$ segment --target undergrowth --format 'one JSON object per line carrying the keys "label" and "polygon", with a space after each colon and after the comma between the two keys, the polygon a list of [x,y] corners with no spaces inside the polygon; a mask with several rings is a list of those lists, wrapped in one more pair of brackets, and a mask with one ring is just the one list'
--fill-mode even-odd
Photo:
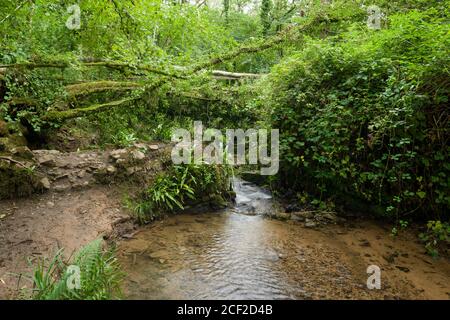
{"label": "undergrowth", "polygon": [[[102,300],[117,299],[121,297],[121,292],[120,285],[124,275],[121,270],[113,250],[104,250],[102,244],[102,239],[98,239],[83,247],[75,253],[69,261],[65,261],[63,257],[63,250],[59,250],[51,260],[45,259],[40,260],[35,267],[32,275],[33,287],[31,295],[31,299],[36,300]],[[79,272],[80,278],[77,286],[77,281],[73,272],[74,268],[79,268]]]}
{"label": "undergrowth", "polygon": [[167,213],[171,213],[185,209],[188,204],[208,203],[221,206],[225,204],[230,194],[231,188],[229,178],[232,173],[232,169],[226,165],[189,164],[187,165],[176,165],[172,166],[165,172],[161,174],[140,194],[136,200],[128,200],[127,206],[132,209],[133,214],[139,223],[147,223],[156,219]]}

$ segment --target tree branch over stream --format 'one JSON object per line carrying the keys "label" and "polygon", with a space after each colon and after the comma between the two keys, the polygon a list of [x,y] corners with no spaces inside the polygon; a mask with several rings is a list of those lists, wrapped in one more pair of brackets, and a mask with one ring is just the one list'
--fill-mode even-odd
{"label": "tree branch over stream", "polygon": [[[79,95],[86,95],[97,92],[106,91],[127,91],[142,88],[146,91],[152,91],[172,81],[183,80],[187,79],[202,71],[245,54],[258,53],[275,47],[283,42],[300,40],[305,31],[321,22],[329,22],[329,20],[323,19],[318,15],[301,25],[294,25],[289,27],[270,38],[265,39],[246,44],[227,53],[209,58],[206,62],[201,62],[190,67],[171,66],[174,71],[167,71],[148,65],[134,65],[122,62],[106,61],[99,60],[95,61],[80,61],[78,65],[86,67],[103,67],[121,70],[136,70],[160,75],[161,77],[155,81],[151,82],[147,80],[142,82],[122,81],[96,81],[78,84],[70,85],[66,87],[69,97],[75,97]],[[60,122],[72,118],[81,117],[91,113],[100,112],[104,110],[122,106],[128,102],[138,100],[139,96],[81,108],[64,110],[63,111],[49,110],[42,118],[42,120]],[[0,65],[0,69],[23,68],[27,69],[44,68],[58,68],[62,69],[77,66],[77,64],[60,61],[52,62],[27,62],[5,65]],[[211,75],[217,79],[227,79],[258,78],[262,75],[245,73],[237,73],[219,70],[211,70]]]}

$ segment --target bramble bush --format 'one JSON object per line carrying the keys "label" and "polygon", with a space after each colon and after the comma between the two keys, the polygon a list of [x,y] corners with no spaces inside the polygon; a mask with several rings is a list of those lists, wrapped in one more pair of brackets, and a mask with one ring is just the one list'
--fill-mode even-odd
{"label": "bramble bush", "polygon": [[448,115],[450,45],[448,12],[431,9],[422,12],[414,11],[390,16],[388,28],[377,31],[369,30],[356,23],[346,32],[334,37],[321,40],[309,40],[304,49],[275,67],[269,77],[259,84],[264,93],[260,101],[269,117],[272,127],[280,129],[281,171],[277,181],[281,185],[296,190],[305,190],[321,199],[334,199],[336,203],[348,208],[360,200],[375,212],[397,220],[403,217],[419,217],[425,219],[445,219],[450,211],[449,113]]}

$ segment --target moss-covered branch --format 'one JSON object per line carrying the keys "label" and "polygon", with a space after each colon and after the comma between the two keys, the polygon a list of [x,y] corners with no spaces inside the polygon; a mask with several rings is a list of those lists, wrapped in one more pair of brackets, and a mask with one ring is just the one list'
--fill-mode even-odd
{"label": "moss-covered branch", "polygon": [[136,70],[138,71],[152,73],[168,77],[176,78],[180,79],[185,78],[183,75],[173,72],[166,71],[149,65],[135,65],[122,62],[110,61],[101,61],[87,62],[80,62],[74,64],[67,62],[62,61],[48,62],[24,62],[12,64],[6,64],[0,65],[0,69],[21,69],[19,68],[28,69],[48,68],[52,68],[63,69],[73,67],[78,65],[84,67],[102,67],[119,70]]}
{"label": "moss-covered branch", "polygon": [[206,61],[196,65],[186,72],[188,75],[196,73],[200,71],[222,63],[226,61],[232,60],[242,55],[261,52],[277,46],[278,45],[289,40],[296,39],[299,33],[307,30],[316,23],[320,21],[319,17],[317,17],[300,26],[291,26],[280,32],[276,35],[272,37],[242,46],[236,49],[229,52],[216,57],[213,57]]}
{"label": "moss-covered branch", "polygon": [[66,86],[66,90],[70,97],[75,97],[83,95],[86,95],[99,92],[108,91],[125,91],[137,89],[143,87],[143,84],[136,82],[126,81],[120,82],[122,81],[96,81],[92,82],[89,82],[77,84],[70,85]]}
{"label": "moss-covered branch", "polygon": [[136,100],[138,98],[128,98],[124,99],[102,104],[97,104],[87,107],[82,108],[72,109],[61,111],[51,111],[47,113],[43,116],[42,120],[51,122],[60,123],[66,120],[85,116],[94,112],[98,112],[122,106],[126,104]]}
{"label": "moss-covered branch", "polygon": [[[103,67],[122,70],[126,69],[131,70],[135,70],[158,74],[168,78],[185,79],[189,76],[202,70],[236,58],[241,55],[260,52],[274,47],[286,41],[292,40],[296,38],[296,34],[300,32],[305,31],[320,20],[316,18],[300,26],[292,26],[287,28],[273,37],[258,41],[250,44],[244,45],[227,53],[211,58],[208,60],[195,65],[191,67],[172,66],[179,71],[172,72],[166,71],[156,67],[144,64],[140,65],[135,65],[123,62],[98,60],[94,61],[79,61],[78,64],[85,67]],[[0,65],[0,68],[12,69],[13,68],[24,68],[28,69],[41,68],[60,68],[62,69],[72,67],[77,65],[77,63],[73,63],[61,61],[56,61],[52,62],[24,62],[13,64],[6,64]]]}
{"label": "moss-covered branch", "polygon": [[[292,26],[272,37],[245,45],[222,55],[216,56],[190,67],[183,67],[171,66],[176,72],[168,72],[146,65],[131,65],[126,63],[100,60],[94,61],[80,61],[79,64],[86,67],[104,67],[118,69],[127,69],[155,73],[162,76],[155,81],[150,83],[103,81],[99,81],[70,85],[66,87],[70,96],[75,96],[110,90],[117,91],[124,91],[142,88],[147,91],[152,91],[173,80],[186,79],[203,70],[208,69],[223,62],[234,59],[242,55],[260,52],[274,47],[286,41],[297,39],[302,33],[321,21],[318,16],[299,26]],[[63,120],[74,118],[120,106],[137,98],[125,99],[102,104],[98,104],[83,108],[72,109],[61,111],[56,110],[47,112],[42,119],[46,121],[62,122]],[[66,62],[34,63],[29,62],[10,65],[0,65],[0,68],[42,68],[46,67],[53,68],[66,68],[74,65]],[[211,75],[221,77],[229,77],[234,79],[245,77],[251,77],[255,78],[259,75],[247,74],[238,74],[217,70],[213,70]]]}

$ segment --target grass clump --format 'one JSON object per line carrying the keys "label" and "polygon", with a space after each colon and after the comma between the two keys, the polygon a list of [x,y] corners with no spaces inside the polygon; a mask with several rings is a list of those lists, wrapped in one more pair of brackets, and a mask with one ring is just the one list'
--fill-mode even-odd
{"label": "grass clump", "polygon": [[145,189],[134,204],[129,203],[136,219],[141,223],[147,223],[159,218],[164,214],[174,212],[185,209],[186,205],[193,204],[208,203],[218,205],[223,205],[230,195],[231,186],[229,179],[231,172],[231,167],[224,165],[190,164],[188,165],[175,165],[169,168],[169,170],[157,177],[150,186]]}

